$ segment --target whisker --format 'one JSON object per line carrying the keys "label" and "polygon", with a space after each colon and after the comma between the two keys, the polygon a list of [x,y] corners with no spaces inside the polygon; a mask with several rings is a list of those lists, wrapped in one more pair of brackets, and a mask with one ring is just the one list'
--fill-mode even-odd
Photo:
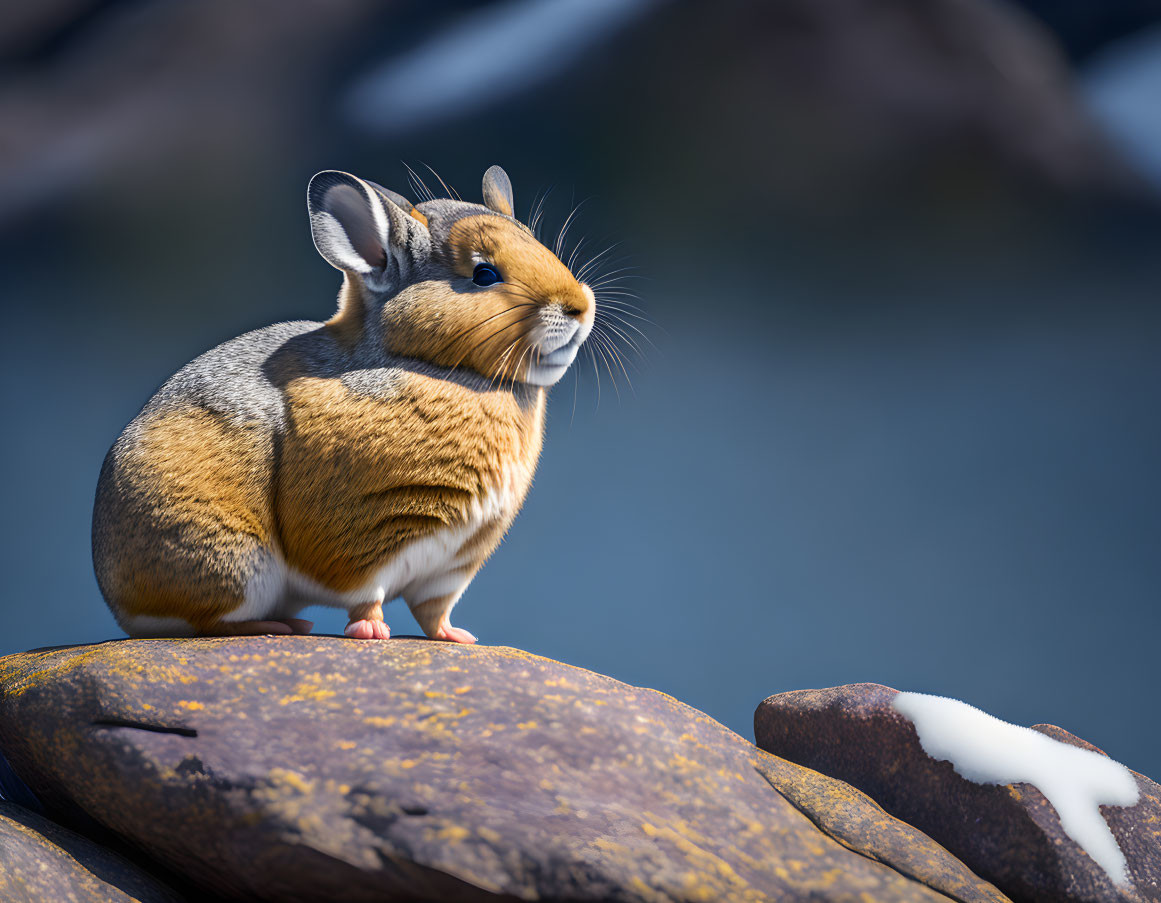
{"label": "whisker", "polygon": [[627,384],[631,392],[635,397],[635,390],[630,377],[625,367],[623,359],[617,350],[614,344],[610,341],[607,346],[609,353],[614,357],[626,379]]}
{"label": "whisker", "polygon": [[610,245],[587,261],[576,273],[575,277],[579,281],[583,281],[586,274],[590,273],[597,263],[603,257],[611,252],[623,244],[623,242],[619,241]]}
{"label": "whisker", "polygon": [[553,190],[554,186],[550,186],[545,191],[538,193],[538,197],[530,213],[528,226],[539,241],[541,220],[543,216],[545,203]]}
{"label": "whisker", "polygon": [[442,178],[430,165],[425,162],[423,164],[441,184],[449,198],[453,197],[457,200],[463,201],[462,199],[454,189],[450,188],[446,182]]}
{"label": "whisker", "polygon": [[[601,321],[607,323],[611,326],[610,320],[614,321],[622,326],[635,332],[643,339],[651,344],[656,349],[657,347],[650,336],[643,330],[631,322],[623,318],[622,312],[617,312],[606,310],[603,313],[604,318],[608,318]],[[636,318],[642,320],[654,328],[660,328],[653,322],[641,317]],[[602,318],[602,312],[598,309],[598,320]]]}
{"label": "whisker", "polygon": [[435,200],[435,195],[423,180],[408,163],[403,162],[403,165],[407,170],[409,174],[409,180],[414,192],[423,200]]}
{"label": "whisker", "polygon": [[594,334],[589,336],[596,339],[594,347],[600,355],[605,364],[607,370],[616,395],[618,399],[618,403],[620,403],[620,396],[619,389],[608,357],[605,352],[603,338],[600,334]]}
{"label": "whisker", "polygon": [[567,233],[577,214],[584,205],[590,199],[586,198],[576,205],[566,219],[562,226],[554,245],[554,254],[559,258],[562,252],[563,246]]}
{"label": "whisker", "polygon": [[511,385],[514,390],[516,379],[527,355],[530,359],[534,350],[533,346],[529,344],[521,355],[517,361],[512,373]]}
{"label": "whisker", "polygon": [[463,354],[460,357],[452,368],[453,371],[469,356],[484,345],[496,338],[506,330],[520,324],[537,315],[535,311],[533,313],[525,315],[512,322],[505,325],[471,347]]}
{"label": "whisker", "polygon": [[587,238],[583,237],[577,242],[570,254],[568,260],[565,265],[567,269],[571,272],[573,271],[573,265],[578,254],[588,240]]}
{"label": "whisker", "polygon": [[495,386],[498,379],[500,388],[503,387],[503,375],[508,359],[519,343],[520,339],[519,337],[508,345],[503,355],[498,361],[497,368],[489,382],[489,392]]}
{"label": "whisker", "polygon": [[602,325],[610,329],[619,337],[639,356],[643,356],[643,353],[638,345],[634,342],[632,338],[627,335],[611,322],[607,320]]}
{"label": "whisker", "polygon": [[526,302],[521,302],[514,305],[488,317],[483,320],[473,324],[458,333],[453,337],[442,347],[437,352],[435,356],[441,356],[445,351],[449,350],[454,343],[468,333],[485,325],[496,318],[515,311],[522,307],[529,306]]}
{"label": "whisker", "polygon": [[588,353],[593,365],[593,370],[596,381],[597,391],[597,395],[595,409],[599,411],[601,395],[601,386],[599,370],[597,365],[596,356],[592,346],[587,343],[583,346]]}
{"label": "whisker", "polygon": [[570,423],[569,428],[572,429],[575,418],[576,409],[579,391],[579,368],[572,368],[573,373],[574,391],[574,395],[570,419]]}
{"label": "whisker", "polygon": [[644,335],[643,330],[630,321],[635,320],[652,328],[660,328],[654,321],[643,315],[611,306],[606,303],[598,306],[597,317],[608,316],[625,326],[630,327]]}
{"label": "whisker", "polygon": [[639,306],[632,302],[639,302],[642,298],[636,293],[625,289],[613,288],[615,289],[602,288],[598,297],[612,299],[621,299],[619,303],[632,308],[636,308]]}
{"label": "whisker", "polygon": [[[599,279],[589,284],[595,290],[598,285],[602,286],[609,284],[613,281],[612,277],[617,276],[617,281],[628,279],[639,279],[644,277],[632,273],[632,271],[639,269],[634,266],[622,267],[601,275]],[[618,275],[620,274],[629,274],[627,275]]]}

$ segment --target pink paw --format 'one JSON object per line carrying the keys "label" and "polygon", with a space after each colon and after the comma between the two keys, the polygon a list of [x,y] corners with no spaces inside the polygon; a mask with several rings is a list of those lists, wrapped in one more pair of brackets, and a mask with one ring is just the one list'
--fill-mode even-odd
{"label": "pink paw", "polygon": [[385,640],[390,638],[390,630],[387,624],[382,620],[362,619],[348,623],[344,632],[346,636],[357,639],[376,639]]}
{"label": "pink paw", "polygon": [[450,623],[445,622],[440,628],[436,638],[442,640],[466,644],[475,644],[478,640],[473,634],[465,629],[452,626]]}

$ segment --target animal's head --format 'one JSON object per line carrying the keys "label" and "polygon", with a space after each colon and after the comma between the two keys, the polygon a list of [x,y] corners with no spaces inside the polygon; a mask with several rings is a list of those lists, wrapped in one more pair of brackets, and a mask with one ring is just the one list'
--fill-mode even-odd
{"label": "animal's head", "polygon": [[483,205],[439,198],[414,205],[400,194],[339,171],[317,173],[307,189],[313,240],[322,257],[347,275],[340,314],[333,322],[355,342],[370,334],[393,354],[424,360],[440,366],[472,369],[490,379],[550,386],[562,377],[592,329],[596,310],[595,294],[515,216],[510,179],[500,167],[494,165],[484,174]]}

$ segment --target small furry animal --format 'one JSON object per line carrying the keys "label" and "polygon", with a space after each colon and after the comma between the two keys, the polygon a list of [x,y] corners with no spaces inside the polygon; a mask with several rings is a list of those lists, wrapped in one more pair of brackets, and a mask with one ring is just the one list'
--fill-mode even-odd
{"label": "small furry animal", "polygon": [[382,604],[402,595],[428,637],[472,644],[474,635],[449,623],[451,610],[513,521],[528,491],[542,445],[547,389],[562,377],[594,326],[595,295],[513,215],[512,188],[506,172],[494,165],[483,176],[483,205],[438,198],[413,205],[400,194],[339,171],[320,172],[308,184],[308,209],[315,248],[344,275],[337,314],[326,322],[284,322],[237,337],[200,356],[169,379],[126,428],[105,458],[97,489],[93,526],[94,565],[100,588],[119,624],[131,636],[224,635],[309,632],[313,624],[295,617],[304,606],[321,603],[348,610],[350,638],[387,639]]}

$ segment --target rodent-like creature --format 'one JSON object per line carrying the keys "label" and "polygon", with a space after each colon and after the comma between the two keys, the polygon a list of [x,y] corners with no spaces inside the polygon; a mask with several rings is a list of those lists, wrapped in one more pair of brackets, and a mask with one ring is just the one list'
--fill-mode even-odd
{"label": "rodent-like creature", "polygon": [[312,623],[294,617],[304,606],[322,603],[349,611],[348,637],[388,639],[381,605],[401,595],[428,637],[471,644],[475,636],[450,624],[450,611],[513,521],[528,491],[542,445],[547,389],[562,377],[594,326],[595,295],[513,215],[512,188],[506,172],[494,165],[483,176],[483,205],[439,198],[413,205],[402,195],[340,171],[319,172],[308,184],[308,209],[315,248],[344,275],[337,314],[327,322],[284,322],[237,337],[200,356],[171,377],[128,425],[105,458],[97,489],[93,527],[94,564],[100,588],[121,627],[132,636],[225,635],[309,632]]}

